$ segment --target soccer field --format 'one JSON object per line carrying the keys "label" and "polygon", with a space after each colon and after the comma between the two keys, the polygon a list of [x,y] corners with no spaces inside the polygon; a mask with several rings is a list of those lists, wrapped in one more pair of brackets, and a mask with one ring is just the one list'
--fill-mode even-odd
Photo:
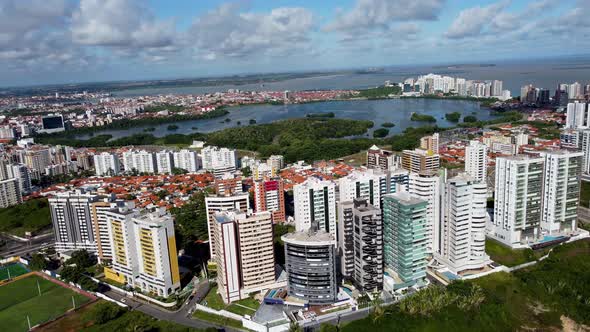
{"label": "soccer field", "polygon": [[0,266],[0,281],[8,279],[8,275],[10,271],[10,277],[13,278],[25,274],[29,272],[24,266],[19,263],[12,263],[14,264],[4,265]]}
{"label": "soccer field", "polygon": [[[28,315],[32,326],[48,321],[62,314],[73,307],[72,296],[77,307],[89,301],[90,300],[86,297],[35,275],[34,275],[17,281],[0,286],[0,316],[1,330],[6,332],[19,331],[28,331],[27,315]],[[39,295],[39,287],[41,291],[41,295]]]}

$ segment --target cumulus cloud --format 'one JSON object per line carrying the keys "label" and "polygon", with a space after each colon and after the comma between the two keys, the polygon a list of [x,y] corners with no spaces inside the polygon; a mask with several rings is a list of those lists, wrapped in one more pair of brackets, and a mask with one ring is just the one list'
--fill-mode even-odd
{"label": "cumulus cloud", "polygon": [[436,20],[446,0],[416,0],[412,1],[396,0],[357,0],[356,4],[350,11],[342,13],[332,22],[325,27],[325,31],[333,31],[343,33],[347,35],[356,35],[370,33],[375,30],[387,30],[392,29],[392,25],[399,22],[416,21],[429,21]]}
{"label": "cumulus cloud", "polygon": [[456,39],[480,35],[498,13],[503,10],[509,5],[509,1],[503,1],[483,7],[477,6],[461,11],[458,17],[455,19],[446,33],[447,38]]}
{"label": "cumulus cloud", "polygon": [[174,41],[176,32],[173,21],[164,22],[156,20],[151,12],[137,1],[133,0],[80,0],[80,6],[73,12],[71,29],[72,37],[75,42],[86,45],[129,48],[156,47],[165,47],[171,45]]}
{"label": "cumulus cloud", "polygon": [[187,35],[187,41],[203,59],[212,60],[225,57],[232,58],[243,58],[255,54],[261,54],[282,55],[299,50],[309,50],[309,34],[314,26],[314,16],[308,9],[284,7],[274,9],[267,13],[256,13],[242,12],[240,4],[225,4],[212,11],[195,19]]}

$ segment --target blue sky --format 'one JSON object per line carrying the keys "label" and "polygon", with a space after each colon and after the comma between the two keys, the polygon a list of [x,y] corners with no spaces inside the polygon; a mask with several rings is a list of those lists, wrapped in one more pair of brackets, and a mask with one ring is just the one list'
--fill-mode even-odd
{"label": "blue sky", "polygon": [[590,0],[462,0],[349,0],[345,1],[261,0],[214,1],[202,0],[1,0],[0,5],[0,86],[115,80],[209,76],[241,73],[321,70],[392,65],[469,62],[562,55],[587,54],[590,44]]}

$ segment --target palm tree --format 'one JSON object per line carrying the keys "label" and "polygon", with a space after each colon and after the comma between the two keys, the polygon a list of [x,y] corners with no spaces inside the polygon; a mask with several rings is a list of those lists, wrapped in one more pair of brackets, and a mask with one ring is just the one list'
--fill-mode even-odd
{"label": "palm tree", "polygon": [[373,312],[372,319],[374,323],[381,319],[383,317],[384,313],[384,308],[382,307],[383,301],[377,294],[371,303],[371,304],[373,308]]}

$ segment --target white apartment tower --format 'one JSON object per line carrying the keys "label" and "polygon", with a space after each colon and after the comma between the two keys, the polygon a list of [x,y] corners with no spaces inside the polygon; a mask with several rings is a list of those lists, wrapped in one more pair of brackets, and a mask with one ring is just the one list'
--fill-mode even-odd
{"label": "white apartment tower", "polygon": [[12,178],[13,179],[0,180],[0,208],[4,208],[22,203],[22,195],[18,179]]}
{"label": "white apartment tower", "polygon": [[490,261],[485,252],[485,231],[487,214],[486,210],[487,200],[487,185],[464,173],[448,181],[445,186],[444,193],[440,248],[435,254],[436,259],[447,266],[454,274],[464,270],[481,268]]}
{"label": "white apartment tower", "polygon": [[94,202],[98,201],[99,196],[93,193],[87,192],[83,189],[79,189],[72,191],[59,193],[49,199],[50,210],[56,241],[55,245],[56,251],[60,252],[85,249],[92,252],[96,252],[96,245],[94,235],[90,205]]}
{"label": "white apartment tower", "polygon": [[540,236],[539,228],[542,215],[542,194],[544,158],[519,155],[518,156],[502,157],[496,158],[495,181],[495,202],[494,215],[489,234],[501,242],[512,247],[518,246],[522,243],[535,240]]}
{"label": "white apartment tower", "polygon": [[410,173],[409,180],[409,188],[408,192],[413,196],[427,202],[426,219],[427,253],[434,253],[439,246],[441,228],[440,230],[441,217],[440,213],[441,205],[441,192],[443,183],[445,182],[444,175],[440,176],[437,172],[429,171],[430,172]]}
{"label": "white apartment tower", "polygon": [[123,158],[124,168],[126,172],[133,172],[133,170],[140,173],[148,173],[153,174],[157,172],[157,167],[155,155],[154,153],[146,151],[128,151],[123,153]]}
{"label": "white apartment tower", "polygon": [[207,146],[201,150],[203,164],[203,168],[207,170],[212,170],[218,168],[232,168],[235,170],[237,167],[237,151],[225,148],[221,148],[213,146]]}
{"label": "white apartment tower", "polygon": [[201,168],[201,164],[200,159],[195,151],[186,150],[182,150],[173,153],[174,166],[178,168],[183,169],[190,173],[195,173]]}
{"label": "white apartment tower", "polygon": [[478,181],[485,183],[487,174],[487,163],[488,159],[487,152],[487,146],[479,141],[470,141],[470,144],[466,147],[465,152],[465,172]]}
{"label": "white apartment tower", "polygon": [[368,203],[377,208],[380,208],[381,200],[381,196],[380,194],[381,190],[380,183],[381,177],[373,172],[363,172],[355,171],[339,180],[339,201],[341,202],[354,200],[356,198],[363,198],[368,200]]}
{"label": "white apartment tower", "polygon": [[317,222],[319,229],[323,230],[331,234],[336,238],[336,187],[334,183],[330,181],[323,181],[311,176],[304,182],[294,186],[293,190],[294,196],[294,214],[296,230],[301,232],[309,230],[313,222]]}
{"label": "white apartment tower", "polygon": [[172,174],[173,170],[175,166],[172,152],[168,151],[160,151],[155,154],[156,161],[157,171],[160,174]]}
{"label": "white apartment tower", "polygon": [[115,176],[120,174],[120,164],[119,159],[114,153],[102,152],[104,153],[94,155],[93,157],[95,169],[96,176]]}
{"label": "white apartment tower", "polygon": [[214,227],[216,226],[214,218],[215,213],[224,211],[237,210],[243,212],[247,212],[249,208],[249,193],[237,193],[233,195],[223,196],[209,196],[205,198],[208,226],[208,234],[210,253],[211,259],[215,259],[215,251],[216,245],[213,233]]}
{"label": "white apartment tower", "polygon": [[[587,107],[586,103],[577,101],[573,103],[568,103],[567,107],[566,120],[566,128],[578,129],[580,128],[587,127],[590,122],[588,118],[590,115],[590,113],[587,114]],[[570,95],[572,98],[574,97]]]}
{"label": "white apartment tower", "polygon": [[583,153],[564,150],[559,150],[550,152],[544,153],[545,163],[542,218],[541,219],[541,227],[543,232],[551,235],[576,230],[577,216],[577,211],[579,202],[580,190],[580,178],[581,174]]}

